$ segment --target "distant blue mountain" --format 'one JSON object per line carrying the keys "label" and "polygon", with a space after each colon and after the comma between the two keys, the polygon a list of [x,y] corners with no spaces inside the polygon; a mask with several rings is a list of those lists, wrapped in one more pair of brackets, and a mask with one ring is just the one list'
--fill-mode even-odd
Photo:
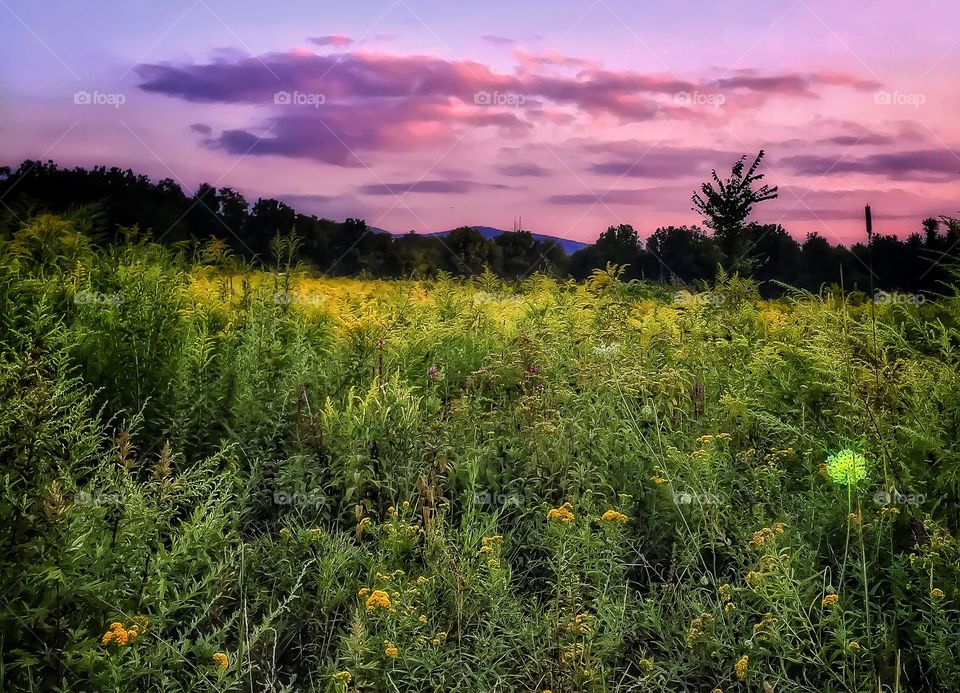
{"label": "distant blue mountain", "polygon": [[[561,238],[544,234],[532,233],[534,239],[541,242],[554,243],[561,248],[569,255],[587,246],[588,244],[568,239]],[[484,238],[489,239],[495,238],[506,231],[492,227],[484,226],[472,226],[472,228],[479,232]],[[432,232],[423,235],[443,237],[449,234],[452,230]]]}

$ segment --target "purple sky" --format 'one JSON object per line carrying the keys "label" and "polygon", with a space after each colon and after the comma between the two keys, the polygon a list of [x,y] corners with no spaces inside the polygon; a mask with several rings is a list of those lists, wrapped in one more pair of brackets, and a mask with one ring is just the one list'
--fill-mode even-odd
{"label": "purple sky", "polygon": [[432,231],[470,223],[510,228],[519,216],[531,230],[590,241],[609,224],[632,223],[645,237],[660,225],[696,223],[689,196],[714,166],[724,174],[739,156],[766,148],[768,183],[781,185],[781,198],[758,207],[756,220],[781,223],[798,238],[814,230],[837,242],[860,238],[864,203],[873,204],[878,232],[905,234],[919,229],[921,218],[960,210],[960,4],[949,0],[705,2],[606,0],[458,3],[416,0],[366,0],[361,3],[183,1],[153,2],[0,0],[0,164],[14,165],[24,158],[51,158],[63,164],[128,166],[157,178],[172,177],[191,190],[202,181],[238,189],[248,197],[275,196],[304,211],[332,218],[363,216],[369,224],[396,231]]}

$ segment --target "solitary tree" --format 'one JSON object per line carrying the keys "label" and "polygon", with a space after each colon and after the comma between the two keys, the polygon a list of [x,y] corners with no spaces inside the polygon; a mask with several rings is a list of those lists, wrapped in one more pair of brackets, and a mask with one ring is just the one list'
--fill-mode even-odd
{"label": "solitary tree", "polygon": [[744,265],[747,239],[744,229],[744,223],[757,203],[778,198],[778,187],[764,184],[756,189],[752,186],[763,179],[763,174],[757,173],[765,153],[762,149],[748,170],[744,172],[746,154],[733,165],[731,176],[725,181],[720,180],[715,169],[711,170],[712,182],[703,183],[700,192],[692,195],[693,209],[704,217],[706,225],[713,230],[723,257],[725,269],[733,271]]}

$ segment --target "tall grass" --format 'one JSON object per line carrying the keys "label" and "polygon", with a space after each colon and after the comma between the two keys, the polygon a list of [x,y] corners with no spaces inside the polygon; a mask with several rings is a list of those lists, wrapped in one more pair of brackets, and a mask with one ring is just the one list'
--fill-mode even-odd
{"label": "tall grass", "polygon": [[[682,292],[622,281],[615,267],[580,285],[540,277],[509,285],[488,274],[473,279],[384,282],[314,278],[295,263],[296,243],[278,242],[275,272],[247,270],[213,246],[194,254],[137,242],[100,250],[67,218],[33,219],[4,244],[0,266],[0,518],[4,525],[0,620],[0,687],[6,690],[321,691],[738,691],[952,690],[960,684],[960,551],[958,547],[960,384],[957,292],[923,305],[892,301],[872,308],[860,297],[831,292],[766,301],[743,279],[722,277],[711,291]],[[824,468],[832,452],[858,449],[870,463],[867,477],[852,487],[836,483]]]}

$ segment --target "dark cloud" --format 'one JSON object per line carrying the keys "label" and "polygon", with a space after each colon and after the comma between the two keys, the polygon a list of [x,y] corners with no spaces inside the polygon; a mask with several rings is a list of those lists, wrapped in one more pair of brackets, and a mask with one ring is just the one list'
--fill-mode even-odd
{"label": "dark cloud", "polygon": [[632,178],[665,179],[674,179],[692,176],[705,176],[714,168],[721,170],[730,166],[738,160],[742,153],[694,147],[649,146],[642,143],[628,141],[585,145],[585,150],[614,156],[614,159],[593,164],[589,167],[592,172],[603,175]]}
{"label": "dark cloud", "polygon": [[545,177],[550,175],[550,170],[533,163],[516,163],[499,166],[497,169],[501,174],[511,177]]}
{"label": "dark cloud", "polygon": [[369,195],[402,195],[408,193],[432,193],[449,194],[466,193],[479,186],[475,182],[467,180],[423,180],[407,182],[373,184],[361,186],[357,191]]}
{"label": "dark cloud", "polygon": [[[193,102],[259,104],[273,112],[254,127],[234,128],[209,139],[208,145],[236,153],[309,158],[345,166],[361,166],[364,150],[404,151],[452,142],[468,127],[495,127],[504,138],[522,135],[538,121],[563,122],[569,110],[590,116],[607,115],[631,122],[659,119],[703,119],[705,110],[674,103],[675,94],[703,92],[709,85],[667,76],[601,69],[585,61],[555,53],[531,58],[578,69],[574,75],[551,75],[522,72],[515,74],[500,73],[479,62],[419,56],[397,56],[354,53],[335,55],[292,52],[247,56],[221,57],[209,63],[139,65],[140,89]],[[804,92],[810,84],[843,81],[837,76],[762,76],[738,74],[735,88],[762,98],[778,93],[792,95]],[[348,37],[323,36],[311,40],[336,46]],[[599,164],[598,173],[614,173],[622,163]]]}
{"label": "dark cloud", "polygon": [[189,126],[192,131],[193,131],[203,135],[208,135],[212,134],[212,128],[208,125],[200,123],[196,123]]}
{"label": "dark cloud", "polygon": [[601,191],[594,193],[582,193],[560,194],[549,196],[546,200],[549,204],[558,205],[588,205],[592,204],[643,205],[660,200],[663,192],[654,188],[650,189],[621,189]]}
{"label": "dark cloud", "polygon": [[353,39],[344,35],[325,35],[321,36],[311,37],[307,39],[310,43],[320,46],[330,46],[338,48],[348,47],[354,43]]}
{"label": "dark cloud", "polygon": [[861,174],[880,176],[896,179],[939,181],[957,177],[960,170],[960,158],[955,154],[945,149],[927,149],[886,153],[881,153],[858,157],[841,157],[822,155],[801,155],[784,158],[781,163],[789,167],[797,174],[824,176],[828,175]]}

